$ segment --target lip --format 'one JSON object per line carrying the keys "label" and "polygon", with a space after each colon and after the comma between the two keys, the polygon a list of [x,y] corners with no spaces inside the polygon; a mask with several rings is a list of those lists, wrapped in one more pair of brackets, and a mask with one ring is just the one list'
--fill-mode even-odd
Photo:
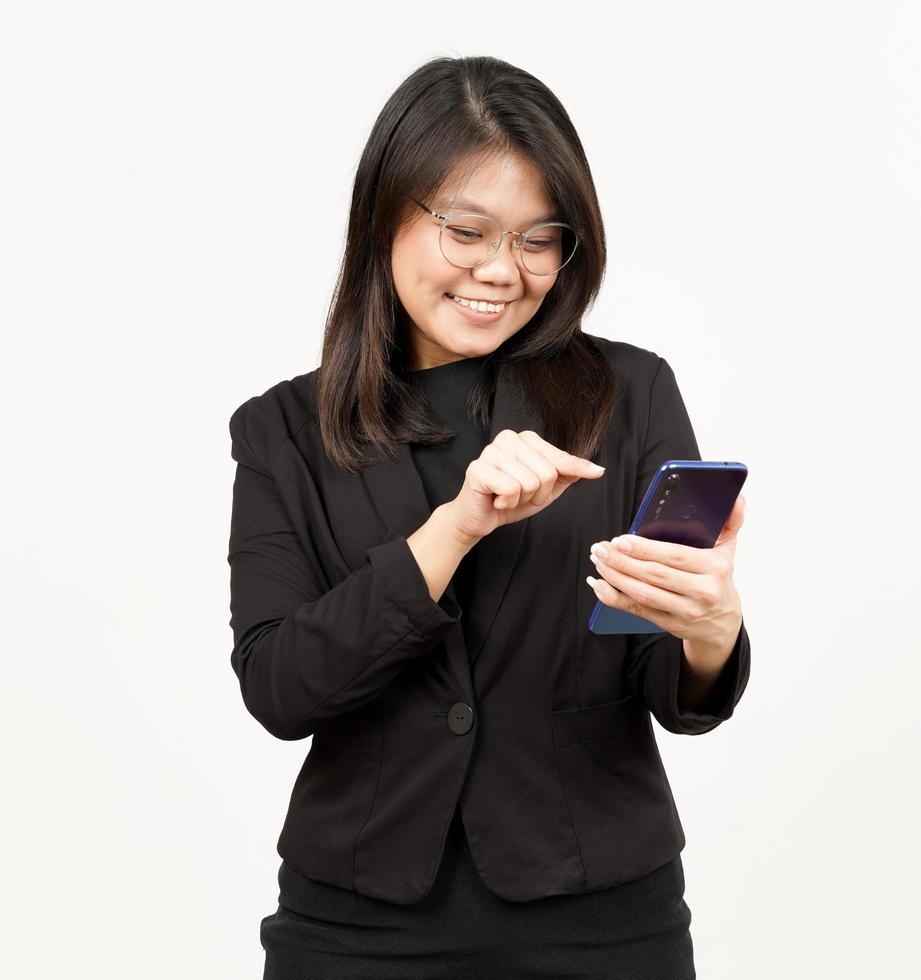
{"label": "lip", "polygon": [[487,324],[495,322],[501,319],[506,313],[514,301],[506,301],[505,306],[501,312],[483,313],[473,311],[468,307],[463,306],[452,299],[445,293],[443,297],[458,313],[470,322],[481,324]]}

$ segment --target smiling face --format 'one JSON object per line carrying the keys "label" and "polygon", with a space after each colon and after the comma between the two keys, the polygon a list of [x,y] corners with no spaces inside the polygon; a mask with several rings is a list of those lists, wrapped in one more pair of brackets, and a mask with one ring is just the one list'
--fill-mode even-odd
{"label": "smiling face", "polygon": [[[408,316],[409,370],[419,370],[491,353],[532,319],[559,274],[536,276],[525,269],[512,247],[519,239],[506,235],[500,249],[490,260],[470,270],[449,264],[439,248],[439,222],[414,204],[415,214],[403,225],[393,242],[391,260],[395,290]],[[472,210],[497,218],[503,230],[526,231],[553,210],[553,202],[546,196],[539,172],[523,157],[514,154],[484,162],[469,179],[449,177],[441,191],[425,204],[435,210]],[[448,294],[466,299],[506,303],[502,313],[486,315],[475,313],[457,303]]]}

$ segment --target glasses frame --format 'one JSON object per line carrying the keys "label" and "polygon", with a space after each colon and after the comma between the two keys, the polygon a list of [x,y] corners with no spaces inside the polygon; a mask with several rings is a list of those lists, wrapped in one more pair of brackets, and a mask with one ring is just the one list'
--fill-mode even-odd
{"label": "glasses frame", "polygon": [[[529,274],[538,276],[555,275],[570,262],[577,250],[581,240],[575,229],[566,222],[542,222],[523,232],[501,229],[501,224],[495,217],[468,210],[454,210],[446,212],[437,212],[410,195],[411,200],[435,219],[440,226],[439,237],[439,248],[446,261],[458,268],[470,269],[478,267],[492,260],[502,247],[505,237],[510,235],[520,239],[512,245],[518,251],[523,266]],[[472,266],[459,265],[450,260],[445,254],[442,243],[442,238],[445,226],[450,216],[469,215],[484,218],[492,221],[500,228],[500,235],[489,256],[480,262]],[[522,250],[530,235],[535,229],[554,226],[569,228],[575,239],[575,244],[569,257],[559,268],[549,273],[535,273],[527,267]]]}

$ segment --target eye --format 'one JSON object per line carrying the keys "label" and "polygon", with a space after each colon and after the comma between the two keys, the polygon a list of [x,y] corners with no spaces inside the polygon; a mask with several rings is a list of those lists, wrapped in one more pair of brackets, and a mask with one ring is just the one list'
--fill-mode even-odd
{"label": "eye", "polygon": [[559,239],[528,239],[525,246],[528,251],[538,252],[555,248],[558,248],[560,243]]}
{"label": "eye", "polygon": [[460,228],[453,226],[447,226],[447,230],[457,239],[463,241],[467,241],[476,240],[482,238],[482,234],[476,231]]}
{"label": "eye", "polygon": [[474,244],[485,240],[491,240],[498,232],[496,226],[486,217],[473,214],[462,214],[451,217],[445,225],[444,230],[450,240],[462,244]]}

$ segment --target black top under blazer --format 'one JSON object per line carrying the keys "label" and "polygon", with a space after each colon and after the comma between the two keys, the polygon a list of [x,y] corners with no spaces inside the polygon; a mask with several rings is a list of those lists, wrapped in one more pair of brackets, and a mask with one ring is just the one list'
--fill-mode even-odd
{"label": "black top under blazer", "polygon": [[[709,732],[731,716],[749,680],[750,646],[745,623],[705,711],[679,710],[677,699],[683,640],[670,634],[594,635],[586,626],[596,598],[586,581],[591,543],[626,532],[655,470],[666,460],[702,458],[670,364],[652,351],[588,334],[613,365],[624,389],[595,461],[607,468],[602,478],[579,480],[545,510],[528,519],[498,528],[477,543],[476,587],[463,629],[452,582],[435,603],[406,539],[430,517],[429,505],[408,445],[359,474],[343,474],[325,457],[316,416],[315,371],[279,383],[237,407],[229,421],[235,472],[229,549],[232,662],[247,710],[279,740],[313,739],[293,789],[276,850],[282,858],[305,876],[395,904],[415,904],[432,888],[455,807],[459,805],[472,855],[485,886],[501,897],[515,902],[602,889],[647,875],[683,851],[685,837],[653,731],[650,714],[669,732],[692,735]],[[503,429],[543,431],[538,414],[500,375],[492,409],[490,441]]]}

